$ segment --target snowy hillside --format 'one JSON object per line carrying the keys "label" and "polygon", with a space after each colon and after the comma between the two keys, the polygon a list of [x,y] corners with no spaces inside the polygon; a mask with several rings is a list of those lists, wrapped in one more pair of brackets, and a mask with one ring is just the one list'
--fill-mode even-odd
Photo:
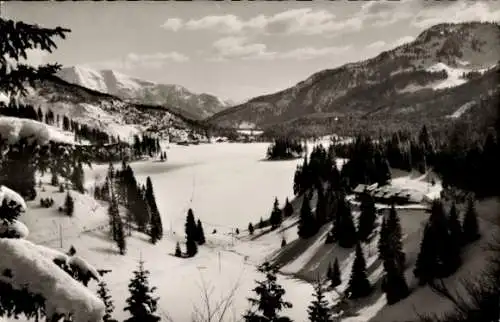
{"label": "snowy hillside", "polygon": [[98,92],[76,85],[68,83],[58,78],[52,78],[37,83],[35,88],[30,88],[27,96],[19,99],[21,103],[32,105],[36,110],[39,106],[44,114],[49,110],[60,116],[67,116],[71,119],[80,123],[106,132],[114,136],[118,136],[123,140],[131,140],[134,135],[144,131],[152,131],[167,138],[171,133],[181,132],[186,135],[194,129],[200,129],[199,122],[195,121],[180,110],[143,105],[126,102],[116,97]]}
{"label": "snowy hillside", "polygon": [[161,84],[148,81],[142,80],[128,76],[113,70],[94,70],[90,68],[81,66],[64,67],[57,75],[64,80],[70,83],[76,84],[100,92],[110,94],[127,100],[131,100],[142,104],[165,105],[175,107],[195,115],[200,118],[205,118],[230,106],[231,102],[226,102],[212,95],[206,94],[196,94],[179,85]]}
{"label": "snowy hillside", "polygon": [[15,143],[21,138],[32,138],[36,140],[41,144],[47,143],[49,141],[68,143],[75,144],[74,136],[71,132],[64,131],[56,127],[45,124],[37,121],[12,117],[0,116],[0,137],[8,140],[8,143]]}

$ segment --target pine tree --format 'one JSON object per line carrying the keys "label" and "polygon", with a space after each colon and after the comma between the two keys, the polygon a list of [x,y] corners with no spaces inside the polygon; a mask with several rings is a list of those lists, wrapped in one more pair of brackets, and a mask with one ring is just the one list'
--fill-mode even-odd
{"label": "pine tree", "polygon": [[321,185],[320,183],[317,188],[317,200],[315,212],[315,217],[316,225],[319,227],[326,223],[327,219],[327,206],[326,202],[327,202],[324,190]]}
{"label": "pine tree", "polygon": [[111,235],[114,241],[117,241],[117,234],[118,224],[117,222],[120,217],[119,212],[118,204],[115,193],[111,193],[111,200],[108,209],[108,217]]}
{"label": "pine tree", "polygon": [[254,231],[254,227],[253,227],[252,223],[249,223],[248,227],[248,231],[250,235],[253,235]]}
{"label": "pine tree", "polygon": [[481,236],[479,232],[479,228],[477,218],[477,214],[474,203],[474,201],[471,197],[468,201],[467,209],[464,217],[462,226],[463,234],[463,239],[465,243],[470,243],[479,239]]}
{"label": "pine tree", "polygon": [[[201,245],[205,244],[206,241],[202,224],[202,223],[198,218],[197,222],[196,231],[196,240],[199,245]],[[238,230],[237,231],[238,233]]]}
{"label": "pine tree", "polygon": [[129,284],[128,287],[130,293],[130,297],[126,301],[127,305],[124,310],[130,312],[131,317],[125,320],[124,322],[156,322],[161,320],[160,317],[155,315],[157,308],[157,304],[158,298],[154,298],[153,295],[156,289],[155,287],[150,287],[148,279],[149,275],[149,271],[144,269],[143,261],[140,261],[138,270],[134,271],[134,277]]}
{"label": "pine tree", "polygon": [[102,280],[98,283],[98,287],[97,294],[104,304],[105,308],[105,314],[102,318],[103,322],[113,322],[117,320],[112,319],[112,314],[114,310],[114,306],[113,302],[109,293],[109,290],[104,280]]}
{"label": "pine tree", "polygon": [[325,287],[323,282],[318,278],[315,287],[315,291],[313,294],[314,298],[308,308],[308,317],[310,322],[333,322],[332,316],[328,302],[325,298]]}
{"label": "pine tree", "polygon": [[173,254],[177,257],[182,257],[182,253],[179,242],[176,243],[175,254]]}
{"label": "pine tree", "polygon": [[285,205],[283,209],[283,213],[285,218],[292,216],[294,211],[293,207],[288,198],[288,196],[285,201]]}
{"label": "pine tree", "polygon": [[331,269],[331,275],[329,279],[330,279],[331,285],[332,287],[336,287],[340,285],[342,283],[341,278],[341,273],[339,265],[338,260],[336,257],[332,268]]}
{"label": "pine tree", "polygon": [[151,238],[151,242],[154,244],[159,240],[161,240],[163,236],[163,228],[161,218],[156,202],[153,189],[152,183],[150,178],[148,175],[146,182],[146,188],[145,199],[149,207],[151,216],[149,234]]}
{"label": "pine tree", "polygon": [[390,209],[386,224],[386,239],[387,237],[386,246],[386,255],[384,259],[384,265],[390,260],[394,261],[398,265],[398,269],[403,269],[405,264],[406,257],[403,251],[402,236],[402,230],[399,218],[395,208],[394,203]]}
{"label": "pine tree", "polygon": [[371,293],[371,286],[369,281],[368,281],[366,269],[366,263],[360,243],[359,242],[356,244],[355,257],[353,264],[350,278],[348,288],[349,297],[354,299],[364,297]]}
{"label": "pine tree", "polygon": [[279,207],[279,203],[277,197],[274,199],[273,209],[270,216],[270,220],[271,228],[274,229],[275,229],[281,225],[282,219],[282,213]]}
{"label": "pine tree", "polygon": [[359,221],[358,226],[358,234],[361,241],[367,241],[374,228],[375,224],[376,216],[376,212],[375,203],[373,199],[368,193],[364,193],[361,200]]}
{"label": "pine tree", "polygon": [[279,313],[284,309],[292,307],[292,304],[284,300],[283,298],[286,292],[282,286],[277,283],[277,269],[272,267],[269,263],[265,262],[259,267],[258,271],[266,275],[266,279],[263,281],[256,281],[257,285],[253,290],[257,296],[256,298],[249,298],[249,301],[252,306],[257,308],[253,311],[249,310],[243,317],[245,322],[270,321],[276,322],[281,321],[292,321],[288,318],[279,316]]}
{"label": "pine tree", "polygon": [[308,238],[313,236],[316,232],[316,224],[314,220],[314,217],[311,210],[309,200],[304,196],[299,218],[298,229],[298,234],[300,238]]}
{"label": "pine tree", "polygon": [[70,217],[73,216],[74,212],[74,202],[73,198],[69,192],[69,190],[66,195],[64,206],[65,214]]}
{"label": "pine tree", "polygon": [[189,257],[193,257],[197,252],[198,251],[196,241],[197,233],[197,229],[195,220],[194,215],[192,209],[189,209],[187,214],[185,227],[186,241],[186,252]]}
{"label": "pine tree", "polygon": [[[462,246],[463,244],[463,239],[462,241],[463,233],[462,228],[459,220],[458,213],[455,202],[453,202],[449,212],[448,219],[448,224],[450,232],[450,236],[453,244],[460,246]],[[460,248],[459,246],[455,249],[459,250]]]}

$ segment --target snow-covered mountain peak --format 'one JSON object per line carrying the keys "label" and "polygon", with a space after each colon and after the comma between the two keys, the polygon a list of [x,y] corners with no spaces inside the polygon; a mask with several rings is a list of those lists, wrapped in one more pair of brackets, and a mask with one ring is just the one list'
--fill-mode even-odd
{"label": "snow-covered mountain peak", "polygon": [[163,84],[137,78],[126,75],[111,69],[97,70],[82,66],[72,66],[63,68],[57,75],[65,81],[100,92],[113,95],[123,99],[130,100],[141,104],[160,105],[166,105],[184,110],[192,115],[201,119],[212,115],[230,106],[211,94],[197,94],[180,85],[172,84]]}

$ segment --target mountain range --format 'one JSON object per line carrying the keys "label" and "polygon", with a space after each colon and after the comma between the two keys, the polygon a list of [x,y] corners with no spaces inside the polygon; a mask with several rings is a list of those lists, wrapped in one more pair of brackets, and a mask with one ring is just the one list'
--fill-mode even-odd
{"label": "mountain range", "polygon": [[95,70],[87,67],[79,66],[63,67],[57,74],[57,76],[69,83],[78,85],[103,93],[109,94],[131,102],[149,105],[162,105],[178,108],[190,114],[193,118],[200,119],[208,117],[229,107],[235,103],[228,101],[224,101],[213,95],[204,93],[200,94],[196,94],[179,85],[164,84],[143,80],[125,75],[113,70]]}
{"label": "mountain range", "polygon": [[381,53],[374,58],[318,72],[294,86],[275,93],[254,98],[244,103],[222,111],[210,117],[207,121],[224,127],[239,127],[243,124],[266,128],[287,124],[289,128],[321,123],[329,123],[333,120],[352,118],[387,121],[392,119],[409,120],[426,118],[443,119],[458,115],[461,108],[463,114],[482,99],[497,92],[499,83],[498,74],[500,55],[500,26],[496,23],[471,22],[455,24],[439,24],[425,30],[411,42]]}

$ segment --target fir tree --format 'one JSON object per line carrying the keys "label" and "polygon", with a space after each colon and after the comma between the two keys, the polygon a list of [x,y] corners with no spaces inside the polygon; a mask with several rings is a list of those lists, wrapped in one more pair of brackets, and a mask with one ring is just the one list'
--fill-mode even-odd
{"label": "fir tree", "polygon": [[277,283],[277,269],[272,267],[269,263],[266,262],[259,267],[258,271],[266,275],[266,279],[263,281],[256,281],[257,285],[253,290],[257,296],[256,298],[249,298],[249,301],[252,306],[257,308],[254,311],[250,310],[243,316],[244,321],[248,322],[267,321],[274,322],[291,320],[285,317],[280,317],[279,313],[284,309],[292,307],[292,304],[284,300],[283,298],[286,292],[282,286]]}
{"label": "fir tree", "polygon": [[462,226],[463,234],[463,239],[465,243],[470,243],[479,239],[480,237],[479,228],[477,218],[477,214],[474,203],[474,201],[471,197],[468,201],[467,209],[464,217]]}
{"label": "fir tree", "polygon": [[73,198],[68,191],[65,198],[64,209],[66,215],[71,217],[74,213],[74,202]]}
{"label": "fir tree", "polygon": [[173,254],[177,257],[182,257],[182,253],[179,242],[176,243],[175,254]]}
{"label": "fir tree", "polygon": [[333,322],[332,316],[328,302],[325,298],[325,287],[322,281],[318,277],[315,287],[315,292],[313,293],[314,299],[308,307],[308,317],[310,322]]}
{"label": "fir tree", "polygon": [[161,240],[163,236],[163,228],[161,218],[156,202],[150,177],[148,175],[146,182],[146,188],[145,199],[149,207],[151,217],[149,234],[151,238],[151,242],[154,244],[159,240]]}
{"label": "fir tree", "polygon": [[286,240],[283,236],[281,243],[281,248],[285,247],[287,244]]}
{"label": "fir tree", "polygon": [[258,226],[259,230],[260,229],[264,228],[265,225],[262,217],[261,216]]}
{"label": "fir tree", "polygon": [[143,261],[140,261],[138,270],[134,271],[134,277],[129,284],[128,287],[130,293],[130,297],[126,301],[127,305],[124,310],[130,312],[131,317],[125,320],[124,322],[156,322],[161,320],[160,317],[155,315],[157,308],[157,304],[158,298],[152,297],[156,289],[155,287],[150,287],[148,279],[149,275],[149,271],[144,269]]}
{"label": "fir tree", "polygon": [[54,186],[58,186],[59,184],[59,179],[57,173],[55,169],[52,169],[51,172],[51,185]]}
{"label": "fir tree", "polygon": [[292,205],[287,197],[285,201],[285,205],[283,211],[284,217],[286,218],[291,216],[292,215],[293,215],[294,210]]}
{"label": "fir tree", "polygon": [[119,249],[120,255],[125,255],[126,251],[126,242],[124,228],[122,220],[120,216],[119,215],[116,221],[116,239],[117,245]]}
{"label": "fir tree", "polygon": [[281,225],[282,219],[282,213],[279,207],[279,203],[277,197],[274,199],[273,209],[270,216],[270,220],[271,228],[274,229],[275,229]]}
{"label": "fir tree", "polygon": [[254,231],[254,227],[253,227],[252,223],[249,223],[248,227],[248,231],[250,235],[253,235]]}
{"label": "fir tree", "polygon": [[192,209],[189,209],[187,214],[185,227],[186,241],[186,252],[189,257],[193,257],[197,252],[198,251],[196,242],[197,236],[197,229],[195,220],[194,215]]}
{"label": "fir tree", "polygon": [[361,200],[359,221],[358,226],[358,234],[361,241],[367,241],[374,228],[375,224],[376,216],[376,212],[375,203],[373,199],[368,193],[364,193]]}
{"label": "fir tree", "polygon": [[321,184],[319,184],[317,188],[317,196],[318,194],[315,212],[315,217],[316,225],[319,227],[326,223],[327,217],[327,206],[326,201],[327,203],[326,197]]}
{"label": "fir tree", "polygon": [[102,319],[103,321],[104,322],[114,322],[117,320],[112,319],[112,314],[114,310],[114,306],[113,302],[109,293],[109,290],[104,280],[102,280],[98,283],[98,287],[97,294],[104,304],[105,308],[105,313]]}
{"label": "fir tree", "polygon": [[118,203],[116,197],[116,196],[113,192],[111,195],[111,200],[108,209],[108,219],[110,228],[110,232],[114,241],[117,241],[117,230],[118,226],[117,222],[120,216],[119,217],[119,212]]}
{"label": "fir tree", "polygon": [[338,260],[336,257],[333,266],[334,267],[330,266],[329,269],[331,269],[331,274],[329,277],[331,285],[334,288],[340,285],[342,281],[341,280],[341,273],[339,265]]}
{"label": "fir tree", "polygon": [[358,242],[356,245],[355,254],[355,258],[353,264],[350,278],[348,288],[349,297],[354,299],[364,297],[371,293],[371,286],[369,281],[368,281],[366,269],[366,263],[360,243]]}
{"label": "fir tree", "polygon": [[316,224],[310,206],[309,200],[304,195],[302,206],[300,212],[298,227],[298,234],[300,238],[308,238],[313,236],[316,232]]}
{"label": "fir tree", "polygon": [[[201,245],[205,244],[206,241],[202,224],[202,223],[198,218],[197,222],[196,231],[196,240],[199,245]],[[237,233],[239,232],[237,229]]]}

